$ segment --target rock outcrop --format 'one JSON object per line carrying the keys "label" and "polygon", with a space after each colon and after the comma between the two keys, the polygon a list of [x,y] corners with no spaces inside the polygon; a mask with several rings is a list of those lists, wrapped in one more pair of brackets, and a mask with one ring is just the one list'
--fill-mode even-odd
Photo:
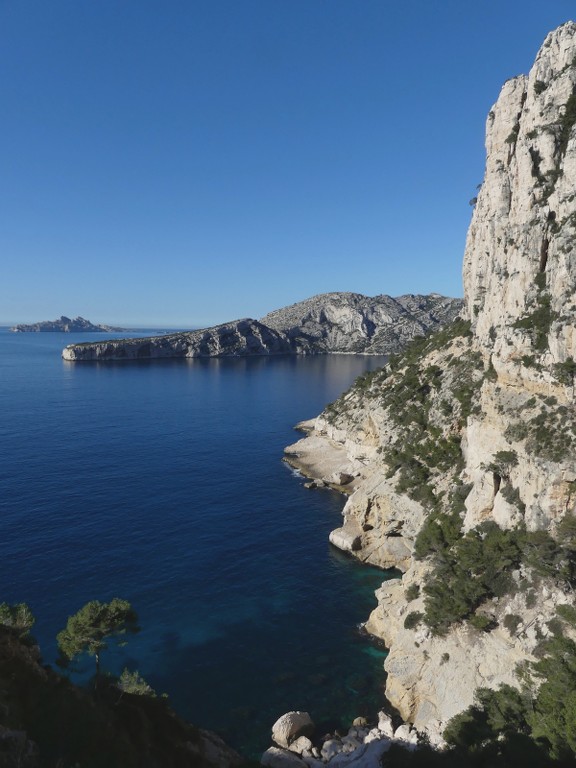
{"label": "rock outcrop", "polygon": [[272,739],[278,746],[287,749],[291,747],[293,743],[312,734],[314,730],[314,724],[308,712],[292,711],[283,715],[276,721],[272,727]]}
{"label": "rock outcrop", "polygon": [[425,334],[452,320],[462,309],[462,301],[433,294],[429,296],[404,296],[396,299],[386,296],[369,297],[351,293],[330,293],[321,295],[269,314],[261,320],[243,319],[200,330],[136,339],[129,339],[71,345],[65,348],[62,355],[65,360],[123,360],[172,357],[179,358],[292,354],[344,353],[387,354],[398,350],[414,336]]}
{"label": "rock outcrop", "polygon": [[[378,713],[378,723],[370,725],[364,718],[356,718],[346,734],[327,734],[314,746],[311,740],[303,736],[282,748],[272,746],[262,755],[261,764],[269,768],[331,768],[381,768],[383,756],[394,746],[413,751],[423,738],[427,739],[428,734],[418,732],[406,724],[394,727],[392,718],[384,711]],[[435,745],[442,743],[436,740]]]}
{"label": "rock outcrop", "polygon": [[10,328],[10,332],[64,332],[68,333],[75,332],[121,332],[126,329],[100,324],[94,324],[87,320],[79,316],[73,319],[62,315],[59,319],[51,321],[44,321],[32,324],[19,324]]}
{"label": "rock outcrop", "polygon": [[[525,540],[538,552],[539,541],[561,550],[576,514],[576,418],[574,412],[576,364],[576,250],[576,24],[569,22],[547,36],[529,75],[508,80],[487,119],[487,168],[472,218],[464,258],[464,281],[467,322],[461,321],[411,348],[381,371],[366,375],[319,417],[308,437],[286,450],[299,456],[301,470],[316,478],[314,456],[332,457],[331,470],[354,474],[354,491],[345,505],[343,526],[331,535],[331,542],[363,561],[404,571],[401,579],[385,582],[378,594],[378,606],[368,621],[367,629],[384,640],[390,651],[386,661],[388,698],[408,722],[437,732],[452,716],[471,705],[477,687],[517,686],[516,665],[531,661],[539,640],[548,635],[559,606],[574,604],[574,594],[540,555],[527,554]],[[483,541],[505,541],[513,554],[501,567],[501,582],[473,561],[473,556],[496,557],[483,551]],[[450,559],[463,553],[462,541],[469,547],[467,569]],[[464,603],[456,608],[450,596],[457,589]],[[444,599],[445,617],[438,611]]]}
{"label": "rock outcrop", "polygon": [[416,335],[424,335],[454,319],[461,310],[460,300],[445,297],[435,294],[424,296],[407,295],[395,298],[385,295],[370,297],[353,293],[327,293],[273,312],[260,319],[263,324],[283,334],[298,348],[307,349],[311,344],[315,352],[346,352],[370,354],[388,354],[399,350]]}

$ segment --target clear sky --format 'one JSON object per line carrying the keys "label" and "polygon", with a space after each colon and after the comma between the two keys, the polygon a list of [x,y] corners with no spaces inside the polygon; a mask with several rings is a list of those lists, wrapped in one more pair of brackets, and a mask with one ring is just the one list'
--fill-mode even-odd
{"label": "clear sky", "polygon": [[437,292],[461,296],[461,261],[473,197],[484,173],[484,120],[505,79],[528,70],[547,32],[576,15],[569,0],[195,0],[0,0],[0,259],[0,323],[37,321],[81,314],[94,322],[171,327],[207,325],[244,316],[259,317],[271,310],[327,291],[354,291],[370,295]]}

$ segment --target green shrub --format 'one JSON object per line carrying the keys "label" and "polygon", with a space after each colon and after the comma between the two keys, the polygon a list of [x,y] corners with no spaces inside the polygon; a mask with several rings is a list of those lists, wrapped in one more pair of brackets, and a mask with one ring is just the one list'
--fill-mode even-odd
{"label": "green shrub", "polygon": [[576,121],[576,94],[574,91],[570,96],[565,106],[564,112],[560,120],[560,127],[561,129],[558,148],[561,157],[565,154],[572,129]]}
{"label": "green shrub", "polygon": [[534,349],[539,352],[544,352],[548,347],[548,336],[553,321],[557,319],[558,313],[551,309],[551,299],[549,294],[545,293],[539,293],[537,299],[537,308],[515,321],[513,328],[528,330],[531,334]]}
{"label": "green shrub", "polygon": [[128,693],[133,695],[146,696],[154,698],[156,697],[156,693],[143,677],[141,677],[138,671],[132,672],[125,668],[119,678],[115,686],[124,693]]}
{"label": "green shrub", "polygon": [[545,91],[547,87],[548,87],[546,83],[540,80],[536,80],[534,84],[534,92],[538,95]]}
{"label": "green shrub", "polygon": [[516,614],[507,614],[503,620],[503,625],[508,631],[511,636],[515,634],[518,628],[522,621],[521,617]]}
{"label": "green shrub", "polygon": [[412,601],[418,597],[420,593],[420,587],[418,584],[412,583],[407,588],[405,591],[405,596],[408,601]]}
{"label": "green shrub", "polygon": [[557,606],[557,615],[561,618],[571,626],[576,628],[576,609],[574,606],[567,604]]}
{"label": "green shrub", "polygon": [[510,505],[516,507],[523,515],[525,512],[525,505],[520,496],[519,490],[508,483],[500,487],[500,492],[503,497]]}
{"label": "green shrub", "polygon": [[422,620],[424,615],[423,613],[415,611],[409,613],[406,617],[404,621],[404,628],[411,630],[411,629],[415,629]]}
{"label": "green shrub", "polygon": [[554,365],[553,368],[554,375],[560,383],[573,386],[576,373],[576,361],[570,356],[566,361]]}
{"label": "green shrub", "polygon": [[494,623],[493,618],[483,614],[473,614],[469,619],[469,624],[479,631],[483,632],[488,631],[493,627]]}
{"label": "green shrub", "polygon": [[10,605],[4,602],[0,604],[0,624],[7,628],[21,639],[27,637],[31,629],[35,622],[35,619],[28,605],[24,603]]}

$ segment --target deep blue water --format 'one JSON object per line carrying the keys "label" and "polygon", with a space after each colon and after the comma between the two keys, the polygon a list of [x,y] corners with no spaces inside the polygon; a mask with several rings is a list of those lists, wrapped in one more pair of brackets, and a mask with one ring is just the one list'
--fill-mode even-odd
{"label": "deep blue water", "polygon": [[143,629],[124,649],[103,655],[103,665],[116,672],[125,664],[138,669],[159,692],[167,692],[177,712],[202,726],[216,729],[245,753],[256,754],[269,746],[269,728],[278,716],[289,709],[307,709],[316,721],[327,725],[375,710],[383,703],[383,651],[356,630],[375,604],[374,590],[387,574],[357,564],[328,545],[328,532],[340,523],[344,497],[332,491],[309,491],[281,459],[283,447],[299,437],[291,428],[298,420],[313,417],[366,369],[381,366],[382,358],[333,356],[90,364],[66,363],[59,357],[64,344],[94,338],[94,334],[12,334],[0,329],[0,527],[2,547],[0,562],[1,601],[27,601],[38,619],[34,630],[49,664],[56,658],[55,636],[70,615],[90,599],[108,600],[117,595],[132,601]]}

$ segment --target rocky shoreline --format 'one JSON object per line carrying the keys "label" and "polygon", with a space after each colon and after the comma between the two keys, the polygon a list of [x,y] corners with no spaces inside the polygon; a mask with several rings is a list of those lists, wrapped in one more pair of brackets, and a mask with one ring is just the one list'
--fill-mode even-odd
{"label": "rocky shoreline", "polygon": [[330,768],[345,767],[380,768],[383,755],[395,746],[412,751],[416,749],[422,737],[417,731],[407,724],[395,725],[391,716],[382,711],[378,713],[375,722],[371,724],[363,717],[356,718],[346,734],[327,734],[319,740],[314,739],[315,725],[307,712],[293,711],[282,716],[272,727],[272,739],[275,745],[266,750],[261,759],[261,764],[269,768],[324,768],[327,764]]}
{"label": "rocky shoreline", "polygon": [[385,582],[377,592],[378,605],[367,620],[366,630],[386,644],[386,698],[415,733],[439,746],[447,723],[474,704],[477,691],[513,691],[531,701],[526,720],[536,750],[540,736],[555,738],[558,717],[572,718],[563,709],[543,726],[534,702],[548,711],[554,698],[538,700],[542,679],[538,659],[554,650],[554,641],[576,648],[576,601],[571,567],[576,567],[576,419],[574,415],[576,364],[574,231],[576,227],[576,23],[569,22],[548,35],[529,75],[508,80],[487,119],[487,165],[468,235],[464,259],[465,319],[409,347],[381,370],[367,374],[311,423],[306,423],[307,436],[287,448],[290,461],[318,487],[346,477],[350,493],[343,511],[343,525],[330,534],[331,543],[363,562],[401,571],[403,577]]}

